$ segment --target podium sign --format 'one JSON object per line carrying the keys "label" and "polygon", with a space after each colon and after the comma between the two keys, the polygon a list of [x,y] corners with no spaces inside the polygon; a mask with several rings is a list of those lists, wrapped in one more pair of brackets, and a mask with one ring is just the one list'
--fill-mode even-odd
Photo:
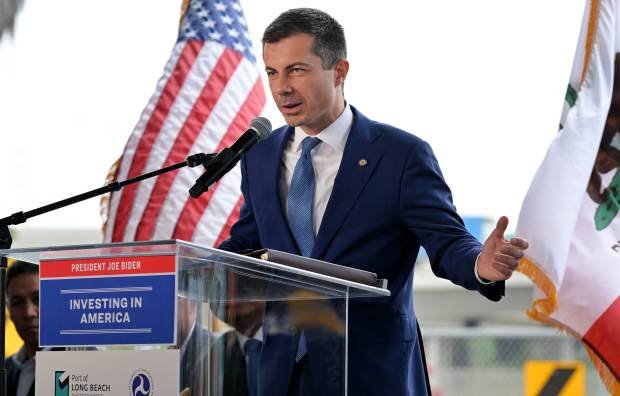
{"label": "podium sign", "polygon": [[143,345],[173,345],[175,341],[176,298],[177,282],[176,259],[174,255],[139,255],[120,257],[100,257],[40,260],[40,345],[44,347],[62,346]]}
{"label": "podium sign", "polygon": [[36,357],[36,396],[109,396],[126,395],[163,396],[179,394],[178,384],[179,380],[179,350],[151,350],[144,351],[38,351]]}

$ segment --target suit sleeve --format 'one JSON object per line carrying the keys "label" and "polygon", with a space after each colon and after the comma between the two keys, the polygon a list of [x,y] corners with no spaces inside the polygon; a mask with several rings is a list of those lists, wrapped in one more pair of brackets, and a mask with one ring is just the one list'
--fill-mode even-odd
{"label": "suit sleeve", "polygon": [[498,301],[504,295],[504,282],[497,282],[492,285],[483,285],[475,279],[474,268],[476,259],[481,250],[481,244],[466,229],[453,204],[450,190],[444,180],[436,159],[429,145],[423,141],[418,141],[408,156],[402,177],[400,204],[403,221],[428,254],[433,272],[438,276],[470,290],[476,290],[491,300]]}
{"label": "suit sleeve", "polygon": [[237,252],[250,249],[255,250],[261,248],[257,226],[255,222],[255,218],[249,188],[249,184],[247,172],[247,164],[245,158],[241,162],[241,173],[242,175],[241,186],[244,202],[241,207],[240,216],[237,222],[232,226],[231,230],[230,237],[217,248],[228,251]]}

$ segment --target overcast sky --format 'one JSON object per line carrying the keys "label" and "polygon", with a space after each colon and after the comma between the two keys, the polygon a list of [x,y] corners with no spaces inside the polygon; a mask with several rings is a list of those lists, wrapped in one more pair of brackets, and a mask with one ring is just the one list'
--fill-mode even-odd
{"label": "overcast sky", "polygon": [[[303,5],[324,9],[341,22],[345,29],[351,66],[345,93],[347,100],[371,118],[408,130],[431,143],[454,195],[455,204],[462,215],[482,215],[495,218],[506,213],[515,223],[521,203],[533,174],[556,132],[585,2],[574,0],[525,0],[517,1],[477,0],[353,2],[335,1],[241,1],[259,59],[257,67],[263,71],[259,42],[263,28],[283,10]],[[17,19],[15,34],[0,41],[0,131],[2,156],[0,218],[19,210],[28,210],[102,185],[109,166],[116,160],[156,85],[176,38],[180,1],[116,0],[27,0]],[[28,227],[100,228],[99,199],[95,199],[29,220]],[[270,101],[264,113],[276,126],[284,123]]]}

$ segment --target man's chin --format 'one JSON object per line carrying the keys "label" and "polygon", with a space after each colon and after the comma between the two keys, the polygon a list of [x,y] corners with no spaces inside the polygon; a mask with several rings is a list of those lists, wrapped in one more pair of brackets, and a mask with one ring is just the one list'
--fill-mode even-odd
{"label": "man's chin", "polygon": [[39,329],[37,328],[35,329],[30,329],[26,330],[24,339],[25,338],[29,339],[32,342],[38,343],[39,335]]}
{"label": "man's chin", "polygon": [[287,115],[283,114],[283,116],[287,125],[291,127],[298,127],[303,125],[304,124],[303,120],[304,121],[302,117],[298,115]]}

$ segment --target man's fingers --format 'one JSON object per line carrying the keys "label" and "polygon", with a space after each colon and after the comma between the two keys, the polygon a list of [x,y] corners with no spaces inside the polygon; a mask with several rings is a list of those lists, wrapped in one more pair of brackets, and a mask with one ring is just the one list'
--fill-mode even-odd
{"label": "man's fingers", "polygon": [[[485,243],[483,251],[486,249],[485,258],[485,264],[487,271],[494,270],[494,275],[492,275],[495,280],[505,280],[509,279],[518,267],[520,259],[524,256],[524,250],[528,248],[529,244],[526,239],[516,237],[508,241],[503,238],[508,225],[508,218],[502,215],[498,220],[495,228]],[[493,257],[490,261],[487,254],[493,252]]]}
{"label": "man's fingers", "polygon": [[507,228],[508,224],[508,218],[505,216],[501,216],[497,222],[495,230],[493,231],[495,238],[504,239],[504,234]]}
{"label": "man's fingers", "polygon": [[496,252],[496,254],[501,254],[509,256],[514,258],[518,260],[522,258],[524,254],[523,249],[517,247],[510,244],[506,244],[506,245],[500,247],[499,251]]}
{"label": "man's fingers", "polygon": [[519,260],[509,255],[505,255],[499,253],[495,255],[495,263],[499,264],[504,266],[511,271],[516,269],[518,265],[519,261]]}
{"label": "man's fingers", "polygon": [[510,239],[510,244],[517,247],[521,249],[526,249],[529,247],[529,243],[526,239],[517,237]]}
{"label": "man's fingers", "polygon": [[502,264],[498,262],[494,262],[492,265],[494,269],[501,273],[505,278],[503,280],[510,278],[513,272],[514,271],[512,271]]}

